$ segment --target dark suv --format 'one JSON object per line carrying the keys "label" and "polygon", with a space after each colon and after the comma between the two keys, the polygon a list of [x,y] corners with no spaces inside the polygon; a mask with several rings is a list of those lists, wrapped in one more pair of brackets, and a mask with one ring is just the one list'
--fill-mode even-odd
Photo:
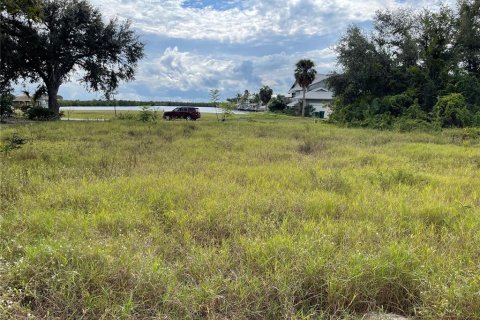
{"label": "dark suv", "polygon": [[164,119],[169,120],[178,118],[183,119],[190,120],[194,120],[200,119],[201,115],[198,108],[190,107],[178,107],[171,111],[165,112],[164,111],[163,117]]}

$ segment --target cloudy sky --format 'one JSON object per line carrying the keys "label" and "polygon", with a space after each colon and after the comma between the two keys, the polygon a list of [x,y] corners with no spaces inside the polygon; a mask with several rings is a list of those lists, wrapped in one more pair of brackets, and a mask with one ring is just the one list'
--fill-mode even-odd
{"label": "cloudy sky", "polygon": [[[247,89],[255,93],[263,84],[272,87],[275,94],[285,94],[293,81],[293,71],[295,62],[302,58],[312,59],[316,64],[318,72],[324,73],[336,70],[334,46],[349,24],[357,24],[367,29],[371,27],[373,16],[376,10],[408,6],[416,8],[437,6],[439,2],[431,0],[227,0],[220,1],[208,0],[91,0],[91,4],[98,7],[106,18],[129,19],[145,44],[146,58],[139,64],[136,80],[119,87],[116,99],[188,101],[208,101],[208,91],[213,88],[220,89],[223,100]],[[75,83],[67,83],[60,88],[60,94],[67,99],[82,99],[101,98],[101,96],[87,92],[83,86]]]}

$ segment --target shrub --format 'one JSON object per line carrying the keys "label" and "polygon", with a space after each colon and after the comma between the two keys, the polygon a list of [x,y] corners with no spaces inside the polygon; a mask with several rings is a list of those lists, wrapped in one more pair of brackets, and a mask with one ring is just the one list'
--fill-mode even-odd
{"label": "shrub", "polygon": [[349,124],[353,125],[360,120],[364,120],[364,116],[361,108],[357,107],[358,103],[352,104],[345,104],[337,98],[332,106],[333,112],[329,117],[329,121],[333,123],[344,124]]}
{"label": "shrub", "polygon": [[152,111],[150,107],[148,106],[142,106],[142,109],[139,115],[139,120],[143,122],[155,122],[157,119],[157,113],[156,111]]}
{"label": "shrub", "polygon": [[[301,116],[302,112],[302,106],[303,102],[301,99],[290,112],[292,115]],[[310,117],[312,116],[315,109],[312,105],[309,104],[305,106],[304,115],[306,117]]]}
{"label": "shrub", "polygon": [[[54,111],[50,109],[41,107],[33,107],[28,109],[27,108],[26,114],[27,118],[31,120],[36,120],[43,121],[52,120],[56,119]],[[64,115],[62,111],[59,115],[60,117]]]}
{"label": "shrub", "polygon": [[386,114],[379,114],[368,118],[364,121],[362,123],[363,126],[369,127],[375,129],[383,130],[390,129],[392,128],[393,118],[389,113],[384,113]]}
{"label": "shrub", "polygon": [[0,146],[0,152],[3,152],[8,153],[12,150],[21,148],[22,145],[26,143],[26,139],[22,137],[15,133],[13,133],[11,137],[6,139],[5,140]]}
{"label": "shrub", "polygon": [[13,109],[12,105],[14,96],[9,93],[11,92],[3,92],[0,96],[0,119],[2,120],[9,117],[13,114]]}
{"label": "shrub", "polygon": [[407,109],[405,111],[403,115],[403,117],[410,119],[427,120],[428,118],[428,114],[424,111],[421,108],[418,102],[418,99],[415,99],[414,103]]}
{"label": "shrub", "polygon": [[445,96],[439,97],[437,102],[434,107],[433,111],[435,120],[439,122],[442,127],[463,127],[467,125],[468,117],[468,112],[465,99],[462,94],[454,93]]}
{"label": "shrub", "polygon": [[305,108],[305,117],[312,117],[314,113],[315,109],[312,105],[307,105]]}
{"label": "shrub", "polygon": [[234,113],[233,112],[234,105],[232,103],[228,102],[222,102],[224,103],[220,103],[220,108],[222,111],[222,119],[220,120],[224,121],[229,117],[233,116]]}
{"label": "shrub", "polygon": [[268,105],[268,110],[272,111],[273,112],[282,112],[287,108],[287,104],[286,104],[281,96],[277,96],[277,97],[271,99]]}
{"label": "shrub", "polygon": [[478,112],[477,112],[473,115],[472,120],[472,125],[476,127],[480,127],[480,111]]}
{"label": "shrub", "polygon": [[[379,113],[383,113],[388,112],[395,116],[399,116],[405,110],[414,103],[413,99],[409,93],[410,92],[406,92],[401,94],[390,96],[385,97],[380,105],[382,107]],[[418,100],[417,103],[418,105]]]}

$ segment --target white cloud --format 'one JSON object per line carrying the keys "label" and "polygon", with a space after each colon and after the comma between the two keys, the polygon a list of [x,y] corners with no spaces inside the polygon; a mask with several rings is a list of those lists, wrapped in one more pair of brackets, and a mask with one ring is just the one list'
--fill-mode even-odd
{"label": "white cloud", "polygon": [[[292,83],[294,66],[295,62],[302,58],[309,58],[315,61],[319,72],[331,71],[334,67],[334,54],[331,48],[288,54],[284,52],[259,57],[255,56],[227,55],[228,54],[204,55],[188,52],[183,52],[176,47],[169,47],[160,55],[142,63],[135,81],[135,86],[143,88],[145,95],[142,99],[189,100],[191,93],[203,94],[203,98],[206,98],[208,89],[217,88],[221,90],[224,98],[232,96],[237,92],[242,92],[247,89],[253,92],[257,91],[261,85],[268,85],[273,88],[276,93],[285,94]],[[129,85],[124,85],[120,91],[118,98],[126,99],[125,95],[129,94]]]}
{"label": "white cloud", "polygon": [[179,51],[177,47],[170,47],[165,50],[161,56],[152,59],[146,62],[141,66],[137,80],[143,82],[154,82],[156,87],[174,88],[178,90],[185,91],[202,87],[208,87],[208,83],[219,81],[219,79],[231,77],[236,66],[234,61],[226,59],[214,58],[208,55],[204,56],[186,52]]}
{"label": "white cloud", "polygon": [[278,35],[290,37],[304,35],[324,35],[336,32],[350,23],[370,20],[376,10],[396,7],[402,5],[394,0],[279,0],[263,1],[245,0],[241,7],[236,7],[226,10],[217,10],[210,6],[199,8],[183,7],[183,0],[154,0],[146,1],[124,0],[94,0],[93,3],[99,7],[109,17],[117,16],[131,19],[136,27],[146,32],[172,38],[211,40],[236,43],[259,41],[273,35]]}

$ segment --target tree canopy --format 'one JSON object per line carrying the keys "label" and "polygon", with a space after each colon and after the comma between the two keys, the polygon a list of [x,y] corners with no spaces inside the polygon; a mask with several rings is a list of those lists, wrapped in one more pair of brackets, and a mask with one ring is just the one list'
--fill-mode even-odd
{"label": "tree canopy", "polygon": [[70,80],[73,72],[83,70],[80,81],[90,90],[104,92],[107,98],[115,91],[121,81],[129,81],[134,79],[135,70],[138,62],[143,56],[144,45],[130,28],[129,22],[122,22],[117,19],[104,22],[99,10],[90,5],[86,0],[42,0],[41,5],[41,13],[33,18],[23,10],[2,10],[1,30],[1,46],[6,49],[1,50],[1,61],[2,75],[0,79],[0,84],[3,88],[13,81],[17,81],[21,78],[28,79],[33,82],[42,81],[47,89],[49,100],[49,107],[58,116],[59,106],[57,99],[57,95],[60,85]]}
{"label": "tree canopy", "polygon": [[273,91],[270,87],[266,85],[259,89],[259,95],[261,102],[265,105],[267,105],[271,98],[273,93]]}
{"label": "tree canopy", "polygon": [[[374,21],[374,30],[370,33],[364,33],[358,26],[351,26],[339,41],[337,48],[337,61],[342,68],[342,72],[333,74],[328,81],[337,98],[331,118],[335,121],[356,125],[375,126],[393,126],[397,120],[403,120],[417,114],[420,118],[412,119],[425,122],[460,126],[475,125],[473,120],[480,111],[480,0],[459,0],[456,10],[445,6],[436,11],[423,10],[418,12],[404,9],[377,12]],[[461,109],[462,116],[453,121],[437,119],[440,113],[433,111],[440,108],[439,103],[444,105],[447,100],[454,100],[453,105]],[[411,112],[418,107],[418,112]]]}
{"label": "tree canopy", "polygon": [[41,15],[42,4],[41,0],[0,0],[0,11],[4,11],[13,14],[23,14],[32,19],[39,19]]}
{"label": "tree canopy", "polygon": [[285,101],[285,97],[280,95],[278,95],[270,100],[268,105],[268,109],[272,112],[283,112],[287,109],[287,105]]}

